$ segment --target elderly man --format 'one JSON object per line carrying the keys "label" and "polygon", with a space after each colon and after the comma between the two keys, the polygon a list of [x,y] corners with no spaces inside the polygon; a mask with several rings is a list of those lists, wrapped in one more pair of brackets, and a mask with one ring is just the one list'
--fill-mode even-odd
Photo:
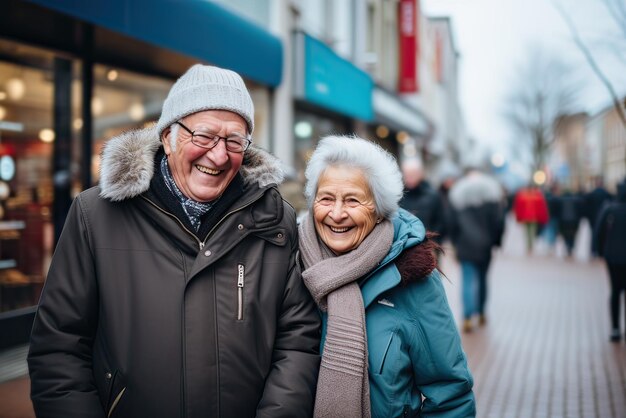
{"label": "elderly man", "polygon": [[297,238],[294,210],[282,199],[275,186],[283,179],[277,159],[250,145],[254,122],[253,103],[241,77],[232,71],[195,64],[173,85],[155,128],[126,133],[109,141],[103,152],[100,186],[84,191],[74,200],[54,256],[33,328],[28,360],[32,385],[32,400],[38,417],[305,417],[311,414],[319,362],[319,317],[296,264]]}

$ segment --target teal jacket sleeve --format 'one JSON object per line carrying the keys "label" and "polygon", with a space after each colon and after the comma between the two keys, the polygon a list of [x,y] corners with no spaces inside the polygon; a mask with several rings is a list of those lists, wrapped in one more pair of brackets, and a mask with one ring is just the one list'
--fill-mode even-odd
{"label": "teal jacket sleeve", "polygon": [[422,418],[430,417],[447,418],[476,417],[475,398],[472,390],[473,378],[469,370],[465,354],[462,348],[461,341],[455,321],[448,303],[439,271],[434,271],[422,282],[415,286],[420,288],[415,294],[418,309],[415,321],[414,338],[410,351],[412,365],[417,387],[425,398],[422,407]]}

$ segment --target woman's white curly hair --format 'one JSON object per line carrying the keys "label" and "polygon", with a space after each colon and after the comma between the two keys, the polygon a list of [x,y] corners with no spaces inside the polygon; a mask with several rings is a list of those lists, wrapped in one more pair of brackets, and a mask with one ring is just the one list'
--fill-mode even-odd
{"label": "woman's white curly hair", "polygon": [[321,138],[305,170],[306,183],[304,192],[309,209],[312,209],[320,177],[329,166],[345,166],[360,169],[364,174],[372,193],[375,202],[376,214],[389,220],[398,209],[398,203],[403,193],[403,185],[402,178],[396,158],[377,144],[354,135],[350,136],[342,136],[332,135]]}

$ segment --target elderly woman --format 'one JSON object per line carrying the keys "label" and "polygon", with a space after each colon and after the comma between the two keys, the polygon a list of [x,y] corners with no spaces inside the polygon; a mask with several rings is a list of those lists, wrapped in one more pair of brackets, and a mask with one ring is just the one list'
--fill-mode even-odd
{"label": "elderly woman", "polygon": [[402,417],[406,416],[475,417],[475,404],[472,389],[473,382],[436,265],[435,243],[427,239],[425,228],[419,219],[397,207],[403,191],[401,174],[394,158],[377,145],[357,137],[330,136],[322,139],[313,154],[306,170],[307,183],[305,190],[309,212],[298,227],[304,281],[322,312],[322,360],[317,389],[315,417]]}

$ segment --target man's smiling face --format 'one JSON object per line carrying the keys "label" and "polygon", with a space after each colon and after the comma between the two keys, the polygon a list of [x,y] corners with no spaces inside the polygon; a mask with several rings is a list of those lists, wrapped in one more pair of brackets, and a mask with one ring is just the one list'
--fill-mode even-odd
{"label": "man's smiling face", "polygon": [[[183,129],[179,129],[175,150],[171,146],[171,129],[167,129],[164,133],[163,140],[164,149],[168,157],[168,164],[176,185],[186,197],[199,202],[210,202],[220,197],[240,169],[243,159],[243,153],[236,153],[227,151],[225,142],[221,139],[213,149],[207,149],[194,145],[191,141],[191,135]],[[245,137],[247,133],[247,124],[241,116],[232,112],[221,110],[208,110],[192,114],[181,120],[192,132],[209,131],[225,137],[235,133]]]}

